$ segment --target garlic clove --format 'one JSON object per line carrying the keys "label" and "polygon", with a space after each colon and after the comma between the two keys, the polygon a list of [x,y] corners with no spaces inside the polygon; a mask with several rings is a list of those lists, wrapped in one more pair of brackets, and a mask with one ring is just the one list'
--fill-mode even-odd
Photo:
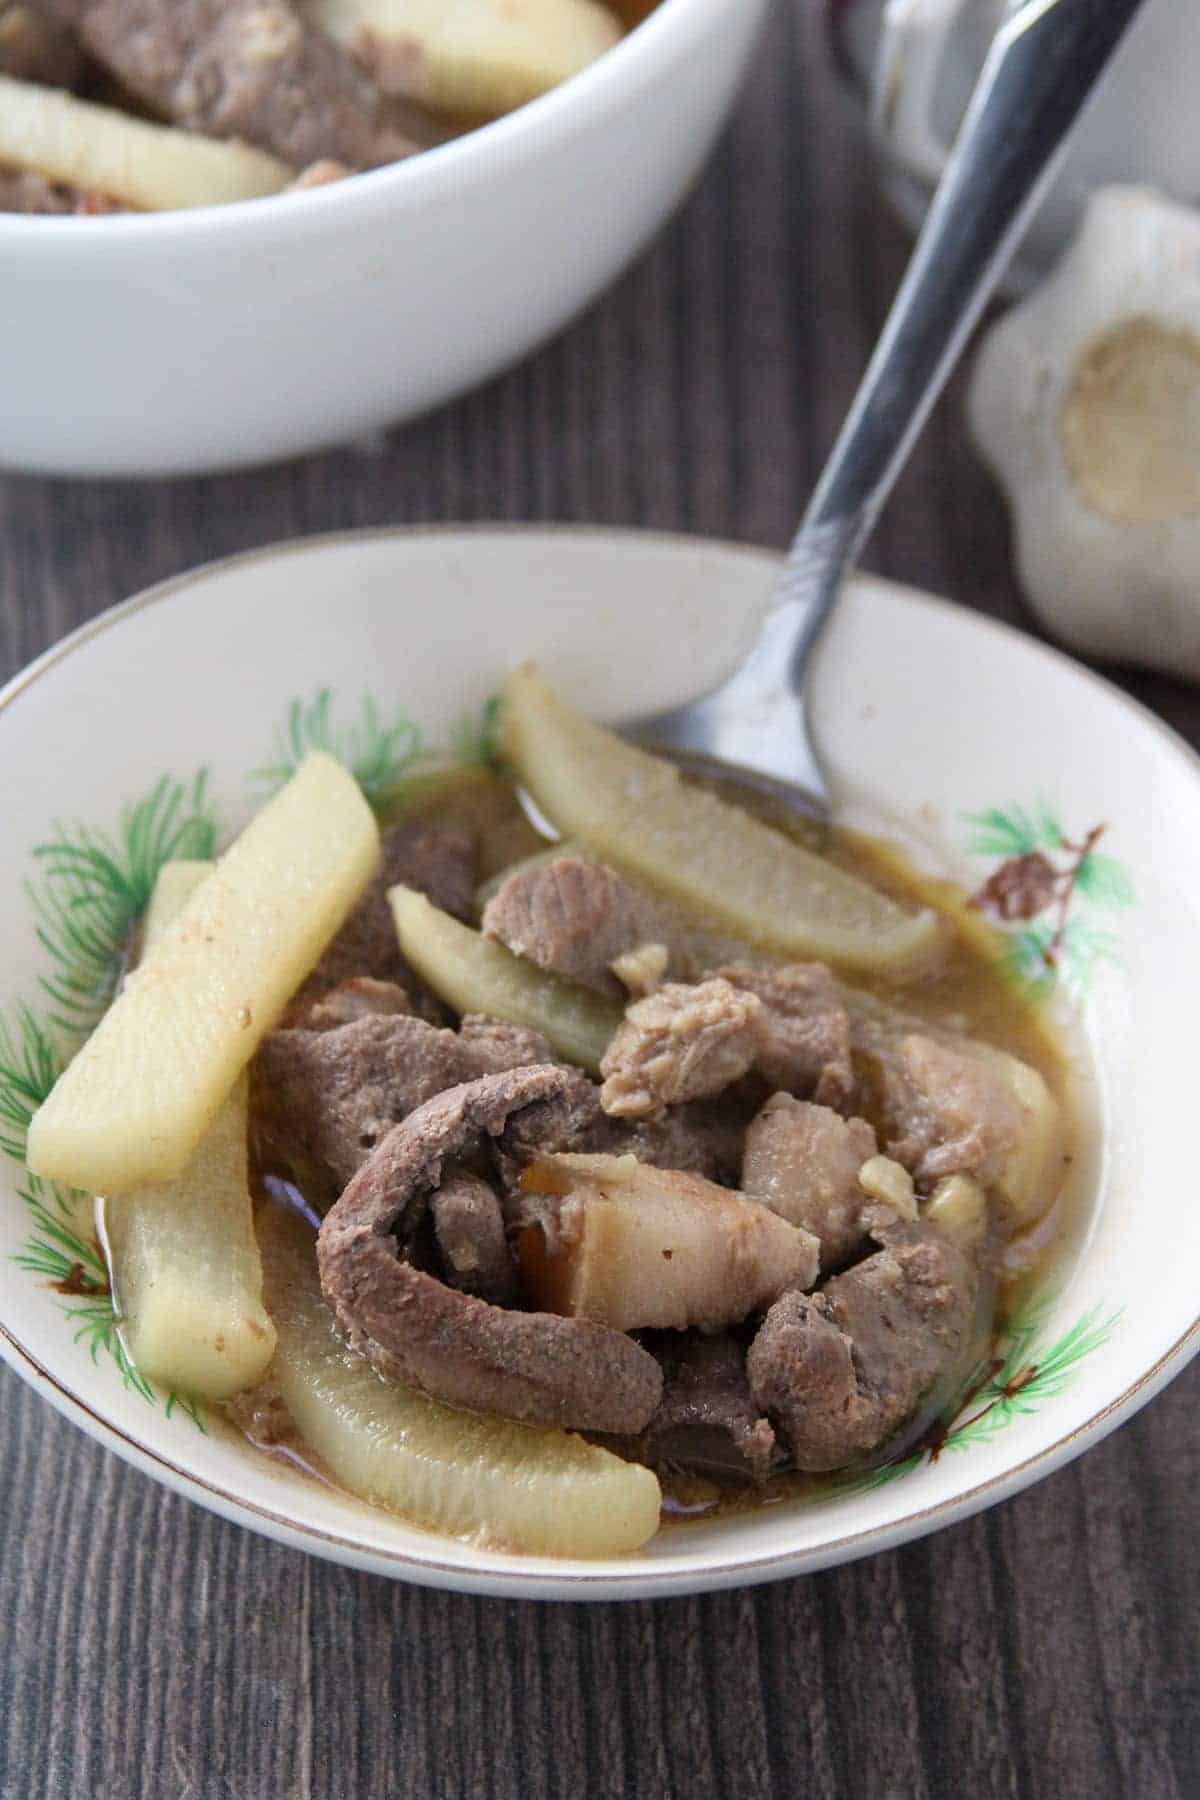
{"label": "garlic clove", "polygon": [[1146,189],[1110,186],[1093,195],[1077,238],[1054,273],[1032,297],[1006,315],[987,335],[972,375],[968,404],[971,434],[1009,499],[1019,575],[1032,608],[1047,629],[1084,654],[1158,667],[1200,681],[1200,214]]}

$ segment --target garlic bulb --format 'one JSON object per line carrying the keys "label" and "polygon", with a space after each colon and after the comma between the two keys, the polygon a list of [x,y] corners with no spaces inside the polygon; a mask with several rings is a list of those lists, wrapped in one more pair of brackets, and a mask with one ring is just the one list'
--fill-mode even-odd
{"label": "garlic bulb", "polygon": [[973,372],[969,395],[969,422],[979,449],[1006,492],[1012,511],[1016,559],[1025,594],[1045,627],[1076,649],[1094,656],[1158,667],[1200,681],[1200,214],[1140,187],[1107,187],[1093,196],[1076,240],[1047,282],[990,330]]}

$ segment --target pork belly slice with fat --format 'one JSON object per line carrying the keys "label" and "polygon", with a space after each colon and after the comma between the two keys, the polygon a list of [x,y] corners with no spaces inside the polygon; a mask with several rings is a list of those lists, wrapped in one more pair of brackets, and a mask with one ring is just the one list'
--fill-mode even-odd
{"label": "pork belly slice with fat", "polygon": [[526,1172],[517,1252],[526,1289],[544,1309],[602,1323],[624,1331],[651,1328],[718,1330],[768,1305],[789,1288],[810,1286],[817,1273],[818,1241],[766,1209],[698,1176],[650,1167],[633,1156],[564,1155],[541,1158]]}

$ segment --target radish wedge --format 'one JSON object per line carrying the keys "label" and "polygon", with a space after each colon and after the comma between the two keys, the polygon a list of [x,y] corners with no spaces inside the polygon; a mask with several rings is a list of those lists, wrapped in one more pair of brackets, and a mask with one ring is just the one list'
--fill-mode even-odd
{"label": "radish wedge", "polygon": [[334,758],[315,752],[242,833],[154,945],[31,1122],[26,1159],[32,1172],[97,1194],[118,1193],[179,1175],[263,1037],[337,931],[376,870],[380,853],[378,828],[354,778]]}
{"label": "radish wedge", "polygon": [[824,959],[853,970],[890,970],[913,964],[937,946],[942,930],[933,911],[909,912],[885,895],[707,791],[684,783],[670,763],[636,748],[567,707],[529,664],[510,676],[503,694],[502,750],[523,783],[557,829],[636,878],[715,919],[747,941],[780,956]]}
{"label": "radish wedge", "polygon": [[143,920],[140,960],[144,960],[146,954],[162,937],[166,929],[177,916],[201,884],[213,870],[214,864],[210,861],[180,859],[165,863],[159,870]]}
{"label": "radish wedge", "polygon": [[592,0],[384,0],[315,0],[315,19],[334,40],[361,59],[384,93],[395,93],[454,117],[490,117],[503,114],[542,94],[585,67],[620,39],[620,26],[607,7]]}
{"label": "radish wedge", "polygon": [[561,1055],[594,1073],[623,1015],[622,1007],[565,979],[546,972],[434,907],[424,896],[401,885],[388,890],[402,954],[435,993],[459,1014],[478,1013],[540,1031]]}
{"label": "radish wedge", "polygon": [[[103,1201],[103,1226],[111,1265],[122,1339],[137,1369],[171,1388],[220,1401],[262,1379],[275,1347],[275,1330],[262,1304],[262,1271],[254,1230],[248,1179],[248,1077],[240,1076],[179,1178]],[[210,863],[179,861],[160,869],[145,922],[145,951],[150,951],[212,868]]]}
{"label": "radish wedge", "polygon": [[257,1223],[264,1264],[268,1307],[279,1333],[272,1373],[299,1433],[335,1478],[353,1493],[431,1529],[514,1551],[546,1556],[593,1557],[627,1554],[642,1546],[658,1529],[661,1494],[655,1475],[567,1432],[458,1411],[381,1376],[337,1339],[319,1286],[311,1231],[294,1216],[273,1204],[260,1210]]}
{"label": "radish wedge", "polygon": [[261,197],[279,192],[291,182],[295,171],[263,151],[240,142],[222,141],[135,117],[58,90],[0,75],[0,162],[84,191],[103,195],[131,208],[149,211],[183,209]]}
{"label": "radish wedge", "polygon": [[248,1077],[242,1074],[179,1177],[104,1200],[103,1217],[122,1341],[140,1372],[174,1390],[221,1401],[260,1380],[272,1356],[276,1335],[261,1300],[261,1266],[253,1231],[248,1176]]}

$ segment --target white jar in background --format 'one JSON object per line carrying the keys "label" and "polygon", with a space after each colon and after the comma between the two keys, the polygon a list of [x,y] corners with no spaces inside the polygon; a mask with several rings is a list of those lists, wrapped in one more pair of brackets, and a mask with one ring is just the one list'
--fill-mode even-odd
{"label": "white jar in background", "polygon": [[[1012,285],[1021,288],[1047,268],[1074,234],[1086,199],[1098,187],[1115,182],[1147,182],[1183,203],[1200,204],[1200,0],[1149,0],[1115,56],[1112,67],[1084,113],[1058,179],[1029,232],[1017,260]],[[832,0],[836,33],[843,62],[866,101],[889,195],[914,230],[925,213],[994,30],[1023,0]]]}

